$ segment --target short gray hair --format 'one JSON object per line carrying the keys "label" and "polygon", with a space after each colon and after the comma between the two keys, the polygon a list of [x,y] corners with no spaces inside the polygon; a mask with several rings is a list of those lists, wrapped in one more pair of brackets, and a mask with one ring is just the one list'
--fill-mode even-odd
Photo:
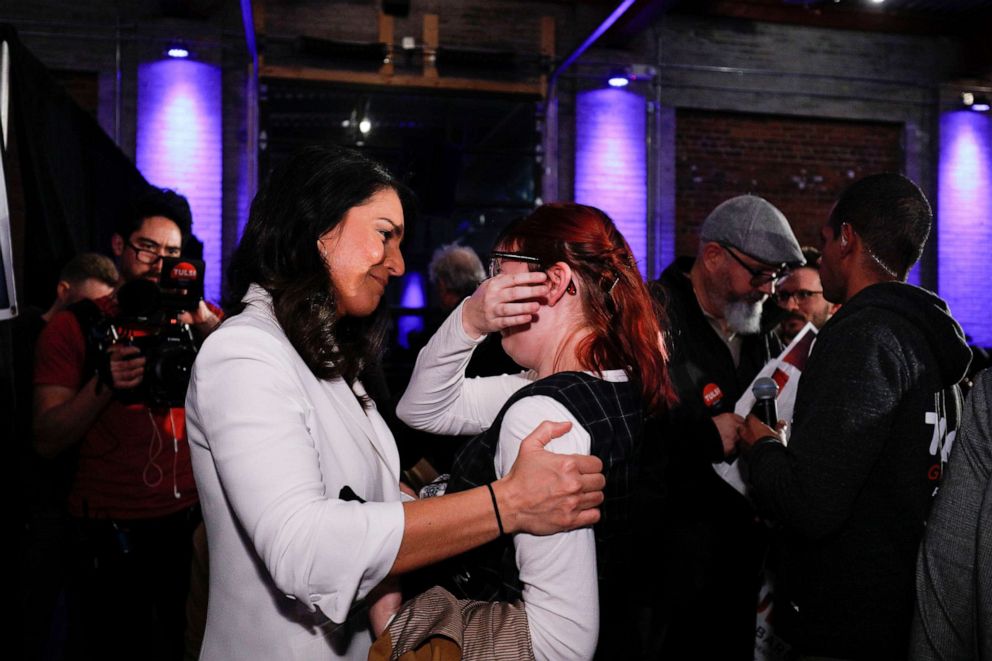
{"label": "short gray hair", "polygon": [[485,272],[481,261],[476,253],[472,248],[455,244],[448,244],[440,247],[434,252],[428,268],[431,283],[435,284],[442,280],[446,288],[463,297],[471,295],[478,286],[485,278]]}

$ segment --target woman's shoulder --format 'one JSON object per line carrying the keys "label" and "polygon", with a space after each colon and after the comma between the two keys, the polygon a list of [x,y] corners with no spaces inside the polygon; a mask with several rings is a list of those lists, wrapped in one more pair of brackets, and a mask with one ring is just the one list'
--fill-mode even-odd
{"label": "woman's shoulder", "polygon": [[208,361],[212,359],[221,359],[236,355],[271,354],[281,360],[296,353],[275,317],[268,311],[257,305],[250,304],[239,313],[224,320],[218,328],[206,338],[198,354],[197,361]]}

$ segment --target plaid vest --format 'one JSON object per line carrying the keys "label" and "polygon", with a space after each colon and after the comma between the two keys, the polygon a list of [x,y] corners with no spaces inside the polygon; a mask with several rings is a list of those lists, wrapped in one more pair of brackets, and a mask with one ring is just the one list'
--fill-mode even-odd
{"label": "plaid vest", "polygon": [[[639,392],[632,383],[606,381],[581,372],[561,372],[524,387],[508,400],[489,429],[462,446],[455,457],[447,492],[453,493],[470,489],[496,480],[494,459],[503,417],[512,404],[524,397],[536,395],[548,396],[563,404],[591,436],[591,454],[602,459],[606,478],[605,500],[601,508],[602,518],[594,528],[601,607],[607,606],[603,601],[604,595],[612,594],[625,583],[633,565],[631,540],[634,490],[637,478],[644,415]],[[518,601],[522,591],[511,535],[502,537],[450,561],[446,587],[459,597],[489,601]]]}

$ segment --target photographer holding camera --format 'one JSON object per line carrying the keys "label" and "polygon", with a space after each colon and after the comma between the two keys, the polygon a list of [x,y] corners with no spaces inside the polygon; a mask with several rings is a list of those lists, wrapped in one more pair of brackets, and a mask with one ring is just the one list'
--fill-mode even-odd
{"label": "photographer holding camera", "polygon": [[[201,520],[186,437],[184,409],[140,393],[156,376],[139,347],[116,338],[121,314],[116,294],[88,306],[60,312],[47,325],[37,344],[34,427],[36,451],[49,458],[76,451],[79,460],[67,504],[74,523],[70,590],[69,657],[74,658],[179,658],[182,652],[185,604],[190,572],[192,531]],[[143,280],[158,284],[163,272],[163,258],[178,257],[192,221],[187,200],[173,191],[152,189],[138,200],[134,215],[112,238],[112,250],[119,259],[122,287]],[[189,352],[195,354],[191,328],[202,338],[220,322],[220,310],[200,300],[188,311],[171,316],[160,314],[166,327],[179,329],[189,337]],[[113,342],[93,342],[105,329]]]}

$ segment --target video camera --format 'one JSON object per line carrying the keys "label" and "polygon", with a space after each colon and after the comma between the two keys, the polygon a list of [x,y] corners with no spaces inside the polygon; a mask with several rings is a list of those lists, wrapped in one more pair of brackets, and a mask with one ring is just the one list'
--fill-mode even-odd
{"label": "video camera", "polygon": [[[162,270],[159,284],[141,279],[126,282],[117,292],[119,315],[104,320],[104,327],[97,332],[103,353],[113,344],[137,345],[146,361],[144,374],[141,384],[134,388],[118,391],[118,398],[125,403],[144,403],[150,406],[182,407],[184,403],[192,366],[198,350],[198,344],[189,325],[178,320],[181,312],[195,310],[203,296],[204,261],[195,259],[164,257],[162,261]],[[109,361],[106,362],[104,379],[109,383]]]}

